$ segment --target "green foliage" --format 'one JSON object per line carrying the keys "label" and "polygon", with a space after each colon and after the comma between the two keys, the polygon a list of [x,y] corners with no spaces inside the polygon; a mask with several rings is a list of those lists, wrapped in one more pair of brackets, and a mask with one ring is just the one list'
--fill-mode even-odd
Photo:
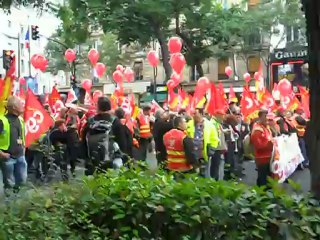
{"label": "green foliage", "polygon": [[296,240],[311,239],[317,239],[320,235],[320,213],[319,202],[306,197],[296,196],[292,197],[276,189],[266,192],[258,187],[250,188],[242,184],[226,182],[217,182],[207,179],[195,177],[178,181],[174,180],[173,176],[158,172],[154,174],[138,169],[133,170],[122,170],[118,172],[111,171],[105,175],[84,179],[83,183],[77,183],[73,185],[59,185],[49,191],[36,191],[1,208],[0,231],[0,239],[20,239],[137,239],[237,239],[242,240],[271,239],[275,240],[286,239],[284,234]]}

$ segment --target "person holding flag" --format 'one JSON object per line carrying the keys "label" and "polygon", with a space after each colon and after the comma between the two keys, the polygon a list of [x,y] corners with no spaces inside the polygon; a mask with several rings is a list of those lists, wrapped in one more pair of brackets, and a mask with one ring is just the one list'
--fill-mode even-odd
{"label": "person holding flag", "polygon": [[1,167],[3,178],[3,182],[5,190],[12,188],[16,191],[26,182],[27,178],[27,163],[25,157],[25,126],[23,118],[20,116],[24,113],[24,108],[22,103],[19,98],[15,96],[10,96],[7,101],[7,114],[0,117],[0,151]]}

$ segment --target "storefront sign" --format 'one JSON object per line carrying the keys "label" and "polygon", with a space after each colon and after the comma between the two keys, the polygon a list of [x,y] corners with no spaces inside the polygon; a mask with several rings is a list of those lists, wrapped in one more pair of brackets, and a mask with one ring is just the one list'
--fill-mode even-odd
{"label": "storefront sign", "polygon": [[307,59],[308,53],[307,47],[301,47],[303,48],[293,49],[295,50],[281,49],[275,49],[273,53],[271,55],[271,61],[274,62],[281,62],[296,61],[303,60],[303,61]]}

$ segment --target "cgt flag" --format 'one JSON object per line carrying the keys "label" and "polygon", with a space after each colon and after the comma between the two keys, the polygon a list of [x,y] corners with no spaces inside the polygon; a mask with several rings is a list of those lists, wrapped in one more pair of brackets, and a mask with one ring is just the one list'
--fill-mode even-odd
{"label": "cgt flag", "polygon": [[24,118],[26,129],[26,147],[28,147],[34,142],[40,138],[42,134],[46,133],[49,129],[54,124],[53,120],[43,107],[41,103],[39,102],[37,98],[29,88],[28,91],[25,104],[25,109]]}

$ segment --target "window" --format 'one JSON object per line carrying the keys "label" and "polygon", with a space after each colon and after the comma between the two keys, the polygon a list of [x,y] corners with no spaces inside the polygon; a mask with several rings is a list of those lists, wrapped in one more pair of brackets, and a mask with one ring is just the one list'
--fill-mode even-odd
{"label": "window", "polygon": [[24,27],[22,26],[20,26],[20,35],[23,36],[24,36],[25,32],[24,31]]}
{"label": "window", "polygon": [[143,80],[143,65],[142,61],[138,61],[134,62],[133,70],[135,75],[135,80]]}
{"label": "window", "polygon": [[259,56],[249,56],[248,59],[248,72],[251,74],[255,74],[253,73],[258,72],[260,65],[260,60]]}
{"label": "window", "polygon": [[300,35],[300,31],[298,27],[287,26],[286,29],[287,37],[286,35],[287,41],[288,42],[294,42],[299,40],[301,33]]}
{"label": "window", "polygon": [[24,57],[24,44],[22,43],[20,43],[20,51],[21,57]]}
{"label": "window", "polygon": [[218,59],[218,79],[220,80],[224,79],[228,79],[228,77],[225,73],[225,69],[228,65],[229,67],[229,58],[227,57],[223,57]]}
{"label": "window", "polygon": [[21,60],[21,69],[20,70],[23,75],[25,71],[25,65],[24,60]]}

